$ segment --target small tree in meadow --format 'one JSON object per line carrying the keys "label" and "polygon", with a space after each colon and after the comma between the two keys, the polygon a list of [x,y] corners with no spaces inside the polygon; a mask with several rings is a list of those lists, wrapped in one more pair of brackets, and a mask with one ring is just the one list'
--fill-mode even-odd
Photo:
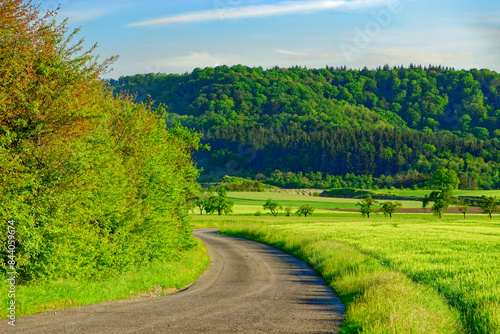
{"label": "small tree in meadow", "polygon": [[469,203],[466,201],[465,200],[456,198],[455,201],[455,205],[462,214],[463,212],[464,218],[466,218],[466,214],[468,211],[469,207]]}
{"label": "small tree in meadow", "polygon": [[375,211],[376,210],[372,207],[379,202],[377,201],[370,196],[367,196],[366,198],[360,201],[355,205],[360,206],[360,210],[361,212],[363,217],[367,216],[368,218],[370,217],[370,213]]}
{"label": "small tree in meadow", "polygon": [[217,195],[215,196],[212,195],[209,199],[205,209],[207,213],[211,213],[217,211],[218,215],[232,213],[232,209],[234,202],[227,199],[227,190],[224,188],[222,188],[217,191]]}
{"label": "small tree in meadow", "polygon": [[209,202],[209,200],[213,192],[212,188],[209,190],[201,190],[195,198],[194,201],[195,205],[200,209],[200,215],[203,215],[203,212],[206,208]]}
{"label": "small tree in meadow", "polygon": [[263,209],[265,210],[269,210],[274,216],[278,216],[279,212],[279,210],[281,210],[284,208],[279,203],[272,200],[273,199],[268,199],[264,205],[263,204]]}
{"label": "small tree in meadow", "polygon": [[430,201],[434,201],[434,204],[431,209],[435,214],[442,218],[442,214],[448,210],[449,206],[454,203],[454,199],[452,193],[453,190],[456,189],[460,182],[455,171],[443,168],[435,172],[432,176],[432,183],[434,187],[441,189],[441,191],[432,191],[430,195],[426,195],[422,203],[422,208],[426,208]]}
{"label": "small tree in meadow", "polygon": [[434,204],[431,209],[434,213],[436,215],[442,218],[442,214],[447,211],[449,207],[454,201],[451,190],[443,190],[441,191],[434,191],[429,195],[425,196],[422,202],[422,208],[425,209],[430,201],[434,200]]}
{"label": "small tree in meadow", "polygon": [[389,215],[390,217],[391,218],[392,218],[392,214],[398,210],[402,209],[402,203],[400,202],[394,201],[396,202],[388,201],[383,203],[382,203],[380,211],[384,213],[385,216]]}
{"label": "small tree in meadow", "polygon": [[300,206],[301,207],[297,210],[296,215],[297,213],[300,217],[303,213],[306,218],[308,214],[312,214],[313,213],[315,209],[308,204],[307,204]]}
{"label": "small tree in meadow", "polygon": [[496,196],[495,197],[489,196],[490,197],[485,197],[478,202],[478,204],[480,207],[482,212],[486,214],[489,214],[490,220],[492,217],[492,213],[494,212],[498,212],[500,211],[499,206],[500,203]]}
{"label": "small tree in meadow", "polygon": [[284,208],[287,217],[291,216],[293,209],[293,207],[291,206],[287,206],[286,208],[285,206],[285,210]]}

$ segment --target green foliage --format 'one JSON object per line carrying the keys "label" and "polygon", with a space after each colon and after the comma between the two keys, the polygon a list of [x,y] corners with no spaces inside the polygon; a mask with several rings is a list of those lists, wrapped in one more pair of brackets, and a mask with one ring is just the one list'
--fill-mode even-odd
{"label": "green foliage", "polygon": [[274,216],[278,216],[279,212],[279,210],[281,210],[284,208],[279,203],[274,201],[271,198],[266,201],[267,202],[263,205],[263,209],[265,210],[269,210],[273,215]]}
{"label": "green foliage", "polygon": [[[306,69],[301,67],[264,69],[240,66],[194,69],[191,74],[177,75],[147,74],[108,80],[115,94],[122,90],[138,93],[138,100],[145,100],[144,87],[151,87],[146,93],[167,106],[167,120],[169,124],[181,123],[204,134],[204,140],[213,147],[212,153],[200,152],[195,157],[204,163],[205,178],[218,177],[228,174],[249,177],[267,175],[275,185],[285,184],[291,188],[302,188],[304,184],[319,184],[318,188],[325,189],[334,187],[323,185],[325,180],[313,179],[303,176],[293,178],[269,176],[278,169],[285,173],[321,173],[332,176],[355,175],[360,178],[367,175],[384,179],[388,186],[372,181],[379,187],[430,187],[430,175],[443,168],[455,171],[460,180],[460,189],[500,189],[500,175],[496,172],[500,167],[500,146],[496,134],[500,125],[500,94],[498,88],[500,74],[487,70],[455,70],[438,66],[419,66],[357,70],[341,68]],[[341,185],[336,187],[370,187],[361,184]]]}
{"label": "green foliage", "polygon": [[432,175],[432,184],[442,190],[439,191],[432,191],[431,194],[425,196],[422,202],[422,208],[426,208],[430,201],[435,201],[432,207],[432,211],[441,218],[443,213],[447,211],[450,205],[456,202],[453,196],[452,190],[456,188],[460,181],[457,176],[455,171],[442,168]]}
{"label": "green foliage", "polygon": [[[181,251],[177,257],[160,259],[149,263],[141,269],[119,274],[100,280],[89,281],[89,280],[68,279],[49,282],[35,281],[28,285],[16,285],[16,316],[21,316],[38,313],[49,310],[53,310],[94,304],[112,300],[127,299],[141,296],[162,295],[181,289],[194,281],[206,270],[210,263],[208,252],[202,242],[198,241],[192,249]],[[0,292],[0,304],[5,305],[9,304],[8,287],[2,286]],[[6,318],[8,314],[7,308],[1,308],[0,313],[0,319]]]}
{"label": "green foliage", "polygon": [[454,203],[454,199],[452,195],[452,190],[444,190],[431,192],[431,194],[425,196],[422,202],[422,208],[426,208],[430,201],[435,201],[431,209],[434,213],[436,215],[442,218],[442,214],[448,210],[449,206]]}
{"label": "green foliage", "polygon": [[312,214],[315,210],[315,208],[311,206],[311,205],[307,203],[308,204],[301,205],[297,211],[296,212],[299,216],[303,214],[306,218],[308,214]]}
{"label": "green foliage", "polygon": [[[7,222],[13,219],[16,230],[16,269],[20,282],[54,280],[62,278],[99,279],[117,272],[129,270],[161,258],[176,258],[180,251],[193,247],[195,241],[191,235],[187,213],[195,194],[198,174],[191,159],[191,153],[199,148],[200,136],[177,124],[166,131],[162,108],[154,109],[148,104],[134,104],[128,96],[114,98],[99,79],[109,61],[99,65],[89,51],[80,55],[81,43],[68,47],[65,26],[49,22],[33,7],[18,0],[9,0],[0,7],[0,27],[7,26],[11,29],[0,29],[0,151],[0,229],[7,230]],[[0,270],[6,272],[6,234],[0,236],[2,260]]]}
{"label": "green foliage", "polygon": [[199,208],[200,212],[200,215],[203,215],[203,212],[206,208],[209,202],[209,199],[213,191],[212,189],[208,190],[209,191],[200,189],[198,193],[195,198],[195,205]]}
{"label": "green foliage", "polygon": [[234,191],[244,191],[259,192],[264,191],[264,187],[262,183],[258,181],[244,180],[229,183],[223,182],[221,185],[229,191],[233,192]]}
{"label": "green foliage", "polygon": [[457,189],[458,185],[460,182],[456,173],[454,170],[449,170],[445,168],[436,171],[432,176],[432,184],[439,189],[446,190],[450,190]]}
{"label": "green foliage", "polygon": [[458,209],[464,216],[465,219],[466,217],[466,215],[469,209],[469,202],[463,199],[454,198],[454,204]]}
{"label": "green foliage", "polygon": [[385,216],[389,215],[391,219],[392,218],[392,214],[403,207],[401,202],[397,202],[397,201],[394,202],[390,201],[386,201],[381,204],[381,208],[380,211],[384,213]]}
{"label": "green foliage", "polygon": [[205,208],[206,212],[209,213],[217,212],[219,216],[223,213],[228,214],[232,212],[233,202],[227,199],[227,191],[225,188],[221,188],[217,191],[217,195],[213,195],[209,197],[207,204]]}
{"label": "green foliage", "polygon": [[496,196],[487,196],[483,198],[477,203],[481,209],[483,213],[488,214],[491,220],[492,216],[492,213],[500,211],[499,204],[500,206],[500,201],[498,200]]}
{"label": "green foliage", "polygon": [[284,208],[287,217],[291,216],[291,215],[293,211],[293,207],[290,205],[288,206],[286,206],[285,209]]}
{"label": "green foliage", "polygon": [[363,217],[367,216],[368,219],[370,217],[370,213],[375,211],[374,206],[374,205],[378,204],[378,201],[374,199],[369,195],[362,200],[360,201],[355,205],[359,206]]}

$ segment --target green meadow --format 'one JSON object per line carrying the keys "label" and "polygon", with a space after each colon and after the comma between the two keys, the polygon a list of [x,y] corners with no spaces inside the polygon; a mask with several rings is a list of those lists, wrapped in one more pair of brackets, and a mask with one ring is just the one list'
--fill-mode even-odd
{"label": "green meadow", "polygon": [[[283,193],[242,193],[237,192],[227,194],[234,203],[234,214],[225,216],[207,215],[192,215],[193,227],[222,227],[221,233],[244,237],[267,243],[301,258],[315,269],[337,293],[347,308],[346,318],[340,333],[500,333],[500,218],[495,216],[492,221],[485,215],[469,215],[465,220],[462,215],[445,214],[442,220],[430,214],[395,214],[393,219],[379,215],[368,218],[361,217],[360,213],[333,211],[328,208],[354,209],[358,200],[317,197]],[[306,202],[317,208],[311,217],[300,217],[293,215],[287,218],[282,212],[277,218],[263,211],[262,206],[269,197],[285,206],[291,205],[295,209]],[[405,208],[421,207],[421,201],[402,201]],[[481,196],[484,192],[465,192],[467,196]],[[253,215],[258,209],[263,213],[258,217]]]}
{"label": "green meadow", "polygon": [[[336,215],[332,210],[337,209],[360,209],[356,204],[360,199],[320,197],[314,196],[275,192],[228,192],[228,199],[234,202],[233,211],[233,215],[244,215],[253,214],[259,211],[263,214],[267,213],[263,209],[263,205],[267,199],[271,198],[275,201],[279,202],[283,207],[292,206],[295,212],[302,204],[309,204],[316,209],[315,214],[323,216]],[[407,200],[405,201],[399,201],[403,204],[403,208],[421,208],[423,202],[419,201]],[[386,200],[379,200],[380,204]],[[306,193],[313,193],[313,191],[309,191]]]}

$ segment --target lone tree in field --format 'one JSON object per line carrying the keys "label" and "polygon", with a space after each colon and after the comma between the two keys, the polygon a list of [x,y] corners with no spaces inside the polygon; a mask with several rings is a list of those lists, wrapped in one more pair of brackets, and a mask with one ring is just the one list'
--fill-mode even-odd
{"label": "lone tree in field", "polygon": [[442,218],[442,214],[448,210],[449,206],[453,204],[454,202],[452,191],[457,188],[460,182],[456,173],[454,170],[449,170],[444,168],[435,172],[432,177],[432,184],[441,190],[432,191],[431,194],[425,196],[422,202],[422,208],[426,208],[430,201],[435,201],[431,209],[435,214]]}
{"label": "lone tree in field", "polygon": [[460,199],[456,198],[455,201],[454,205],[456,206],[461,213],[463,213],[464,217],[465,218],[466,218],[466,214],[468,211],[469,207],[469,203],[463,199]]}
{"label": "lone tree in field", "polygon": [[272,200],[273,199],[268,199],[264,205],[263,204],[263,209],[265,210],[269,210],[274,216],[278,216],[279,212],[279,210],[281,210],[284,208],[279,203]]}
{"label": "lone tree in field", "polygon": [[200,209],[200,215],[203,215],[203,212],[206,208],[209,202],[212,193],[214,192],[212,188],[209,189],[211,190],[201,190],[195,198],[194,202],[196,206]]}
{"label": "lone tree in field", "polygon": [[217,195],[213,196],[213,195],[209,198],[205,209],[207,213],[211,213],[217,211],[218,215],[232,213],[233,202],[227,199],[227,191],[225,188],[221,188],[217,191]]}
{"label": "lone tree in field", "polygon": [[430,201],[434,201],[434,204],[431,209],[434,213],[436,215],[442,218],[442,214],[447,211],[449,207],[454,201],[451,190],[444,190],[442,191],[433,191],[430,195],[426,195],[422,202],[422,208],[425,209]]}
{"label": "lone tree in field", "polygon": [[355,205],[360,206],[360,210],[362,214],[363,217],[367,216],[369,219],[371,211],[372,212],[375,212],[375,209],[372,207],[376,204],[378,204],[378,201],[377,201],[370,196],[367,196],[367,197],[360,201]]}
{"label": "lone tree in field", "polygon": [[312,214],[313,213],[315,209],[308,204],[307,204],[300,206],[301,207],[297,210],[296,215],[297,213],[300,217],[303,213],[306,218],[308,214]]}
{"label": "lone tree in field", "polygon": [[288,206],[286,207],[285,208],[285,212],[287,217],[291,216],[293,208],[292,206]]}
{"label": "lone tree in field", "polygon": [[489,214],[490,220],[492,217],[492,213],[494,212],[498,212],[500,211],[499,206],[500,203],[496,196],[494,197],[488,196],[490,197],[485,197],[478,202],[478,204],[480,207],[482,212],[486,214]]}
{"label": "lone tree in field", "polygon": [[390,217],[391,218],[392,218],[392,214],[398,210],[402,209],[402,203],[400,202],[396,202],[388,201],[383,203],[382,203],[380,211],[384,213],[385,216],[389,215]]}

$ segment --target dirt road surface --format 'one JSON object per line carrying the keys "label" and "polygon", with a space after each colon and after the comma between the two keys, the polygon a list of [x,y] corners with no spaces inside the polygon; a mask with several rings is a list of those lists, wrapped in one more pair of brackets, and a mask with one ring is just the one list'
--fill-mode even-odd
{"label": "dirt road surface", "polygon": [[272,247],[244,239],[222,236],[216,237],[216,229],[195,230],[195,235],[205,243],[210,253],[211,261],[209,269],[190,287],[174,295],[112,302],[54,311],[49,311],[39,314],[17,318],[15,329],[8,325],[6,320],[1,320],[0,333],[107,333],[201,333],[205,334],[242,333],[336,333],[341,326],[345,308],[334,293],[314,271],[301,261]]}

